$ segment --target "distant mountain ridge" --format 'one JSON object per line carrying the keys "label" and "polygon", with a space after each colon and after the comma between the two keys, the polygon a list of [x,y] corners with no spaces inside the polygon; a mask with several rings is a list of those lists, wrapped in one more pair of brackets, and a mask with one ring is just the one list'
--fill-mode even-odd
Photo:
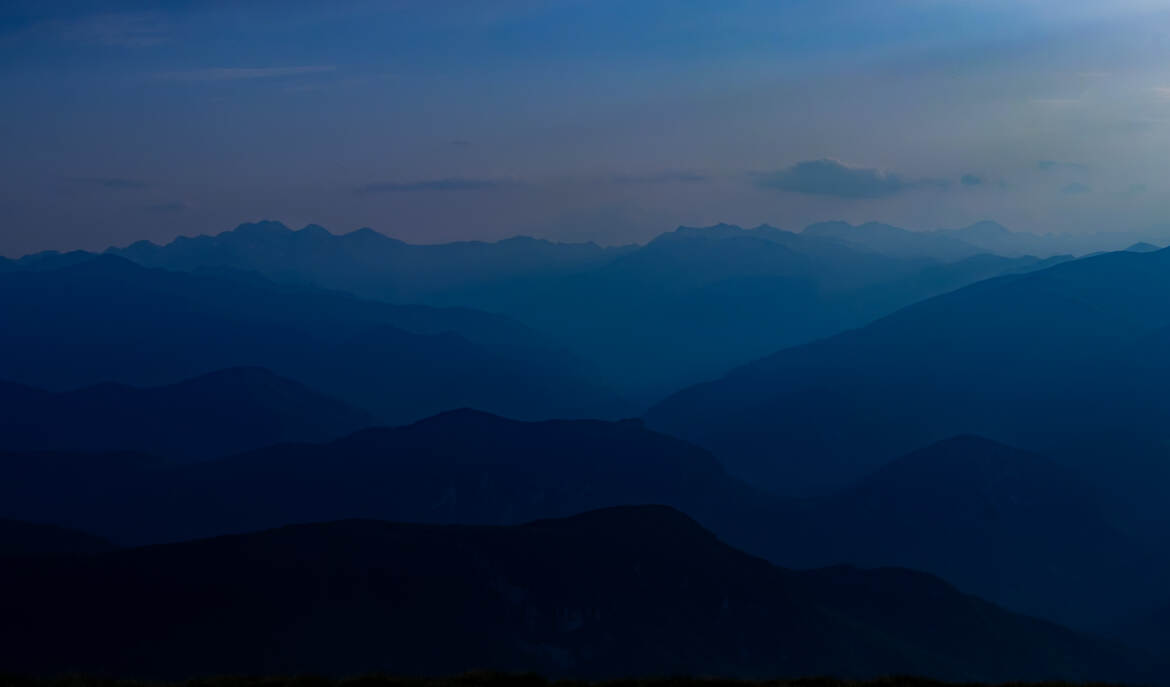
{"label": "distant mountain ridge", "polygon": [[1170,249],[1146,253],[1116,252],[1069,262],[1033,272],[995,278],[917,303],[861,328],[806,345],[786,349],[729,373],[724,379],[686,389],[653,408],[647,416],[650,426],[693,440],[713,450],[730,470],[754,483],[798,494],[844,486],[901,453],[958,434],[977,434],[1057,458],[1113,493],[1127,496],[1112,506],[1141,509],[1146,517],[1159,519],[1166,515],[1160,494],[1170,475],[1159,459],[1170,412],[1170,364],[1163,353],[1170,331]]}
{"label": "distant mountain ridge", "polygon": [[469,241],[441,244],[409,244],[366,228],[343,234],[333,234],[316,224],[295,231],[280,222],[263,221],[245,224],[214,236],[181,237],[164,246],[145,241],[106,251],[152,267],[187,270],[213,266],[255,271],[275,279],[341,289],[397,302],[418,301],[425,291],[448,290],[467,284],[589,269],[631,249],[627,247],[604,248],[592,243],[568,244],[520,236],[496,242]]}
{"label": "distant mountain ridge", "polygon": [[21,591],[0,615],[0,661],[9,671],[94,672],[144,678],[178,678],[209,673],[444,674],[480,667],[586,678],[680,673],[761,677],[832,674],[850,677],[910,673],[955,679],[999,681],[1011,679],[1136,680],[1141,673],[1124,652],[1059,627],[1006,612],[925,575],[894,569],[867,571],[839,568],[797,573],[775,567],[726,546],[686,516],[664,507],[625,507],[505,528],[390,524],[363,520],[294,526],[258,533],[123,551],[59,563],[47,558],[0,566],[0,585]]}
{"label": "distant mountain ridge", "polygon": [[[143,242],[107,251],[149,266],[188,271],[211,268],[255,271],[280,283],[340,289],[365,297],[394,302],[468,307],[504,314],[536,327],[599,368],[608,383],[647,404],[684,385],[711,378],[775,349],[820,338],[862,324],[915,301],[976,280],[1024,269],[1035,260],[1012,248],[1010,258],[977,260],[980,269],[950,264],[988,251],[945,232],[913,232],[874,222],[856,227],[840,222],[815,225],[798,234],[763,225],[750,230],[726,224],[703,228],[681,227],[642,246],[603,248],[590,244],[561,244],[524,237],[501,241],[410,245],[367,229],[337,236],[314,224],[295,232],[279,222],[250,223],[214,236],[182,237],[164,246]],[[27,268],[77,260],[77,256],[26,256]],[[1005,230],[992,232],[977,225],[963,236],[1019,236]],[[691,342],[687,348],[671,345],[680,339]]]}
{"label": "distant mountain ridge", "polygon": [[315,288],[277,285],[255,274],[216,270],[178,272],[144,267],[109,254],[57,269],[0,272],[0,319],[9,324],[11,334],[0,339],[0,378],[57,391],[111,381],[142,386],[165,385],[225,368],[261,367],[372,412],[380,422],[402,423],[468,404],[520,417],[608,415],[621,401],[596,382],[585,363],[513,319],[468,309],[391,305]]}

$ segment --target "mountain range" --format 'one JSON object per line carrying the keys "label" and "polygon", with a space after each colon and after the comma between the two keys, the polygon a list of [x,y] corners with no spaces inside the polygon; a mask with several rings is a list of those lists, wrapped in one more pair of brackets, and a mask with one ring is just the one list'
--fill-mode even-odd
{"label": "mountain range", "polygon": [[370,412],[381,422],[400,423],[452,408],[471,405],[520,417],[605,416],[615,413],[621,402],[598,383],[583,362],[521,324],[500,316],[466,309],[392,305],[316,288],[279,286],[253,273],[206,271],[191,273],[145,268],[116,256],[101,256],[53,269],[0,272],[0,318],[10,326],[9,334],[0,339],[0,379],[56,391],[110,382],[143,386],[167,385],[225,368],[259,366]]}
{"label": "mountain range", "polygon": [[1170,332],[1170,251],[1116,252],[1074,261],[1029,273],[991,279],[921,302],[858,329],[781,351],[735,370],[720,379],[679,391],[646,414],[649,425],[709,447],[732,472],[761,487],[796,495],[810,495],[845,486],[903,453],[957,434],[975,434],[1044,454],[1073,468],[1108,494],[1113,513],[1152,524],[1170,519],[1161,488],[1170,478],[1170,464],[1163,460],[1170,409],[1170,363],[1164,354]]}
{"label": "mountain range", "polygon": [[521,422],[461,409],[403,427],[368,429],[329,443],[276,445],[217,460],[181,466],[135,454],[41,452],[0,454],[0,516],[90,530],[120,544],[139,545],[259,530],[290,523],[369,518],[399,522],[508,525],[625,504],[662,503],[687,513],[732,545],[783,565],[800,568],[848,563],[910,567],[942,576],[963,590],[1021,611],[1079,627],[1097,628],[1122,617],[1160,591],[1161,574],[1168,569],[1147,547],[1118,531],[1099,507],[1100,495],[1070,471],[1046,459],[975,437],[952,438],[902,457],[852,486],[818,499],[785,499],[754,489],[726,473],[713,455],[695,445],[648,430],[638,420]]}
{"label": "mountain range", "polygon": [[[1045,260],[1019,255],[999,257],[947,233],[910,231],[878,224],[823,223],[796,233],[763,225],[750,230],[724,224],[701,228],[681,227],[644,245],[605,249],[589,244],[559,244],[523,237],[495,243],[408,245],[367,229],[336,236],[315,225],[294,231],[277,222],[260,222],[215,235],[177,239],[164,247],[143,242],[107,251],[150,267],[189,271],[209,268],[254,271],[280,283],[340,289],[377,300],[472,308],[506,315],[536,328],[592,364],[622,393],[647,403],[685,385],[719,376],[730,368],[784,347],[823,337],[861,324],[921,299],[991,276],[1030,270],[1070,258],[1066,255]],[[31,257],[30,266],[78,259],[66,256]],[[962,235],[1017,234],[991,231],[977,224]]]}
{"label": "mountain range", "polygon": [[781,569],[728,547],[684,515],[665,507],[626,507],[511,527],[404,525],[362,520],[294,526],[257,533],[91,555],[9,561],[0,570],[0,586],[22,592],[6,601],[0,620],[0,661],[8,670],[94,672],[150,679],[213,673],[347,674],[376,671],[431,674],[482,668],[588,678],[657,674],[748,676],[837,675],[850,677],[908,673],[962,680],[1053,679],[1139,679],[1131,657],[1111,646],[1046,623],[1010,613],[958,592],[936,578],[904,570],[837,568],[798,572]]}

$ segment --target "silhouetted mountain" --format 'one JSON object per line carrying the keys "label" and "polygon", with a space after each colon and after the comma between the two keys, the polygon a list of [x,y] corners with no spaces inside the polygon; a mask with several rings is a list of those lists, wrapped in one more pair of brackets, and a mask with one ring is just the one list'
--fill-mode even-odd
{"label": "silhouetted mountain", "polygon": [[259,368],[235,368],[216,372],[168,386],[144,388],[108,383],[68,392],[53,393],[16,384],[0,382],[0,450],[17,451],[42,450],[136,451],[184,460],[221,456],[282,442],[299,441],[326,441],[374,424],[371,415]]}
{"label": "silhouetted mountain", "polygon": [[25,522],[16,520],[0,519],[0,558],[69,554],[87,554],[115,550],[115,546],[107,540],[87,533],[47,524]]}
{"label": "silhouetted mountain", "polygon": [[1072,624],[1088,625],[1117,617],[1149,599],[1161,585],[1161,576],[1147,564],[1137,547],[1110,525],[1101,511],[1097,493],[1068,470],[1044,458],[977,437],[967,436],[946,440],[897,459],[848,489],[804,503],[790,531],[801,539],[775,554],[781,562],[802,567],[845,562],[864,566],[895,565],[924,570],[941,576],[965,590],[1018,610]]}
{"label": "silhouetted mountain", "polygon": [[916,232],[876,222],[870,222],[856,226],[838,221],[817,223],[806,227],[802,233],[810,236],[834,238],[852,246],[856,246],[891,257],[908,258],[930,258],[950,261],[972,256],[984,251],[954,236],[932,232]]}
{"label": "silhouetted mountain", "polygon": [[512,320],[471,310],[387,305],[336,292],[278,286],[247,272],[185,273],[144,268],[122,258],[104,256],[52,271],[17,271],[0,274],[0,318],[9,329],[0,341],[0,379],[57,390],[110,381],[139,385],[167,384],[228,367],[259,366],[371,411],[382,421],[401,422],[468,405],[524,417],[574,416],[610,413],[612,397],[593,383],[581,362]]}
{"label": "silhouetted mountain", "polygon": [[1139,252],[1143,253],[1156,251],[1161,249],[1160,247],[1146,242],[1138,242],[1131,245],[1124,250],[1131,252]]}
{"label": "silhouetted mountain", "polygon": [[1170,250],[1147,253],[1117,252],[1071,262],[1035,272],[992,279],[908,307],[862,328],[776,354],[736,370],[720,380],[683,390],[648,413],[650,425],[710,447],[731,471],[761,486],[804,495],[847,484],[900,454],[955,434],[974,433],[1050,456],[1072,466],[1111,495],[1114,506],[1140,505],[1150,515],[1168,516],[1163,493],[1170,482],[1170,463],[1159,459],[1170,434],[1170,361],[1164,354],[1170,338]]}
{"label": "silhouetted mountain", "polygon": [[32,560],[0,568],[0,585],[22,591],[9,599],[0,620],[0,662],[9,670],[35,672],[99,672],[150,678],[212,673],[448,673],[476,667],[587,677],[675,673],[762,676],[833,674],[846,676],[911,673],[968,680],[1049,679],[1136,679],[1137,671],[1113,648],[1053,625],[1013,614],[957,591],[933,577],[896,569],[863,571],[846,567],[793,573],[736,551],[678,512],[662,507],[632,507],[506,528],[390,524],[366,520],[297,526],[259,533],[124,551],[67,561]]}
{"label": "silhouetted mountain", "polygon": [[953,265],[926,259],[892,258],[867,249],[860,250],[830,236],[788,232],[765,226],[745,230],[728,224],[702,228],[681,227],[599,268],[569,277],[501,284],[433,297],[432,302],[465,305],[508,314],[570,342],[576,352],[597,361],[608,376],[644,397],[657,392],[659,397],[682,384],[715,377],[731,367],[779,348],[819,338],[859,325],[918,300],[992,276],[1040,267],[1039,260],[977,256]]}
{"label": "silhouetted mountain", "polygon": [[605,263],[631,248],[603,248],[593,243],[565,244],[521,236],[497,242],[469,241],[428,245],[411,245],[366,228],[337,236],[316,224],[294,231],[279,222],[265,221],[241,225],[233,230],[213,236],[181,237],[164,246],[145,241],[109,251],[147,266],[187,271],[207,267],[224,267],[258,272],[272,279],[332,288],[392,301],[418,301],[424,294],[494,281],[575,272]]}
{"label": "silhouetted mountain", "polygon": [[503,525],[632,503],[659,503],[683,510],[733,545],[781,564],[797,567],[849,563],[910,566],[940,575],[966,590],[1010,607],[1084,627],[1125,614],[1161,568],[1144,564],[1137,547],[1112,529],[1095,507],[1096,495],[1066,471],[1041,459],[975,437],[951,440],[903,458],[858,485],[816,501],[790,502],[753,490],[727,474],[709,453],[691,444],[644,429],[639,422],[557,421],[525,423],[462,409],[405,427],[365,430],[329,444],[284,444],[213,462],[177,467],[126,455],[0,454],[0,515],[91,529],[122,544],[157,543],[261,529],[291,523],[358,517],[413,522]]}
{"label": "silhouetted mountain", "polygon": [[395,429],[368,429],[332,443],[280,445],[221,460],[165,469],[155,462],[118,455],[0,454],[0,515],[82,526],[124,543],[148,543],[247,531],[291,523],[359,517],[405,521],[480,524],[512,524],[537,518],[564,516],[595,508],[633,503],[662,503],[684,509],[734,542],[757,550],[769,539],[775,506],[766,498],[727,476],[708,452],[674,438],[645,430],[639,421],[616,422],[580,421],[519,422],[465,409]]}
{"label": "silhouetted mountain", "polygon": [[163,247],[143,242],[111,251],[149,266],[188,270],[229,267],[256,271],[285,284],[316,284],[388,301],[471,307],[512,316],[556,338],[579,356],[596,364],[607,382],[647,403],[687,384],[716,377],[727,370],[782,347],[802,343],[860,325],[917,300],[991,276],[1027,268],[1004,260],[1002,270],[985,258],[973,275],[971,266],[939,263],[979,252],[952,238],[873,224],[862,225],[866,233],[878,228],[915,242],[950,247],[941,253],[894,251],[894,257],[817,230],[794,233],[766,226],[749,229],[724,224],[703,228],[681,227],[642,246],[603,249],[591,244],[556,244],[523,237],[494,243],[469,242],[426,246],[405,244],[367,229],[338,237],[315,225],[295,232],[276,222],[261,222],[211,237],[181,238]]}

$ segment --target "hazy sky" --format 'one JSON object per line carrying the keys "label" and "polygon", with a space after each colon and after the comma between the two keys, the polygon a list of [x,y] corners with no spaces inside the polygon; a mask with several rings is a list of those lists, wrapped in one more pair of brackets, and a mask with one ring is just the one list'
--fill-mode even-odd
{"label": "hazy sky", "polygon": [[790,229],[825,219],[879,220],[914,228],[955,227],[988,217],[1020,230],[1078,232],[1141,228],[1170,221],[1170,13],[1165,2],[1130,0],[710,0],[406,0],[375,2],[146,2],[60,3],[0,1],[0,254],[116,244],[225,230],[243,221],[272,218],[297,226],[313,221],[338,232],[365,226],[417,243],[529,234],[564,240],[640,241],[680,224],[768,223]]}

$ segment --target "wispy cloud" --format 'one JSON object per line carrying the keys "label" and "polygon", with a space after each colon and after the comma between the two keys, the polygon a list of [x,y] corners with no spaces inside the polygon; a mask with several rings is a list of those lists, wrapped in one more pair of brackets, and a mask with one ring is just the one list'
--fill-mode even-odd
{"label": "wispy cloud", "polygon": [[1075,182],[1062,187],[1061,192],[1068,195],[1081,195],[1089,193],[1093,190],[1086,184]]}
{"label": "wispy cloud", "polygon": [[419,180],[400,182],[379,182],[362,185],[355,190],[360,194],[389,193],[430,192],[472,191],[496,189],[510,184],[505,181],[489,179],[454,178],[445,178],[441,179]]}
{"label": "wispy cloud", "polygon": [[800,162],[788,168],[772,172],[754,174],[757,187],[814,195],[824,195],[845,198],[874,198],[887,197],[915,188],[946,188],[946,181],[927,179],[908,179],[889,171],[851,166],[836,160],[827,158]]}
{"label": "wispy cloud", "polygon": [[150,187],[148,183],[138,180],[126,178],[114,177],[81,177],[69,179],[74,183],[110,189],[142,189]]}
{"label": "wispy cloud", "polygon": [[975,174],[968,173],[961,176],[960,182],[965,186],[979,186],[983,184],[983,178]]}
{"label": "wispy cloud", "polygon": [[237,67],[210,68],[184,71],[162,73],[157,75],[160,79],[171,81],[225,81],[275,78],[329,73],[335,71],[337,67],[330,65],[306,65],[302,66],[270,67],[247,68]]}
{"label": "wispy cloud", "polygon": [[110,13],[96,15],[74,22],[62,25],[60,29],[60,36],[66,40],[95,45],[114,47],[145,47],[157,45],[167,41],[169,30],[166,23],[160,15],[152,13]]}

